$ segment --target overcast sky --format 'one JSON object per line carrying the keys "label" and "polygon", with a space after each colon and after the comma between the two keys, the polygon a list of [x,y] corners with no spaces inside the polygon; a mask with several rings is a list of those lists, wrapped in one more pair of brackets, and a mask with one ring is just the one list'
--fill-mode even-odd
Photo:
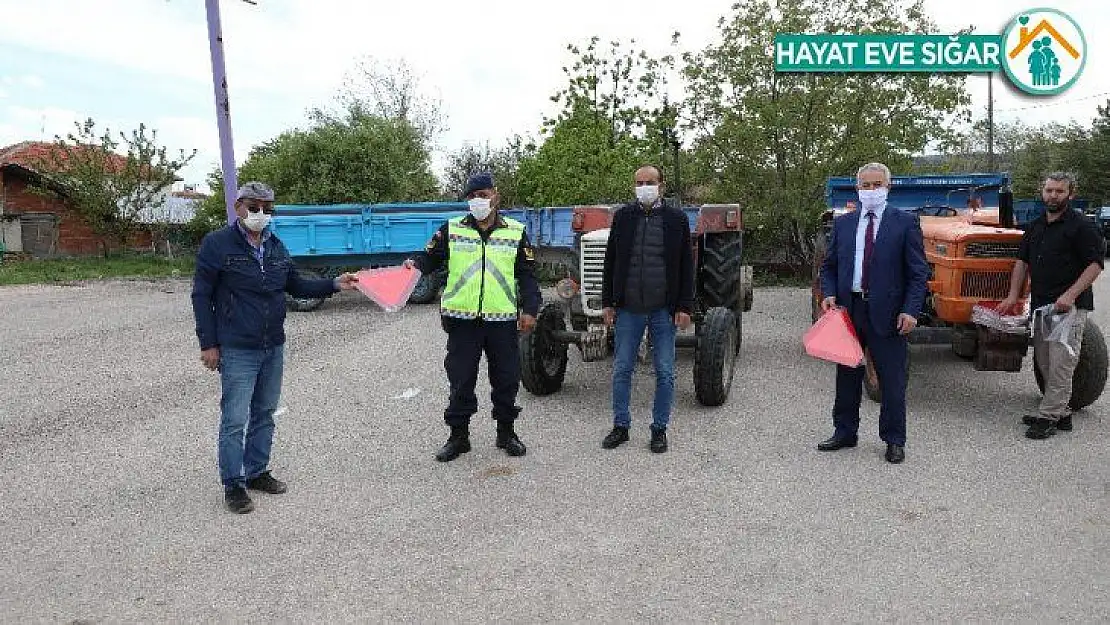
{"label": "overcast sky", "polygon": [[[237,0],[222,0],[228,76],[237,161],[241,164],[252,146],[304,121],[307,108],[328,104],[359,56],[369,55],[386,61],[403,59],[419,74],[428,93],[442,100],[449,128],[439,139],[438,171],[443,153],[469,142],[499,142],[516,133],[535,135],[543,116],[554,112],[548,97],[565,83],[561,68],[569,58],[564,47],[598,34],[603,40],[635,38],[651,51],[668,52],[671,32],[682,32],[682,48],[696,51],[715,39],[717,18],[730,13],[731,0],[695,0],[682,3],[645,0],[563,0],[553,3],[495,0],[467,3],[450,0],[412,0],[384,3],[355,0],[257,0],[257,7]],[[132,128],[142,121],[160,130],[160,140],[170,147],[199,150],[184,176],[189,183],[202,183],[219,158],[203,0],[0,0],[0,119],[0,146],[31,139],[47,140],[72,128],[73,120],[88,117],[116,128]],[[1085,31],[1089,55],[1085,71],[1073,88],[1058,96],[1034,98],[1015,92],[1004,79],[995,79],[996,120],[1088,122],[1110,94],[1110,76],[1099,67],[1110,59],[1110,43],[1098,35],[1110,32],[1110,14],[1099,1],[1029,2],[1028,7],[1051,6],[1069,13]],[[944,34],[971,25],[980,33],[997,33],[1023,4],[1002,1],[926,0],[926,6]],[[986,78],[975,76],[968,81],[978,116],[986,113]]]}

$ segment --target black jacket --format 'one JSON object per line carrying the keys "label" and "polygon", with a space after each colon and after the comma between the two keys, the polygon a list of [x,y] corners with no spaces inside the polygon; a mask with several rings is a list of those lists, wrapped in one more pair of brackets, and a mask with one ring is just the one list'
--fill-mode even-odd
{"label": "black jacket", "polygon": [[[664,218],[666,270],[666,303],[672,314],[678,311],[691,313],[694,305],[694,268],[689,221],[683,211],[663,204],[652,210],[661,210]],[[623,308],[629,267],[636,227],[636,212],[644,210],[637,202],[622,207],[614,214],[608,239],[603,273],[602,302],[604,307]]]}
{"label": "black jacket", "polygon": [[[542,295],[534,272],[535,260],[534,250],[525,231],[519,244],[514,269],[514,276],[518,284],[518,306],[523,313],[532,316],[537,316],[542,300]],[[445,222],[426,245],[425,251],[412,257],[418,268],[424,274],[435,272],[447,264],[449,257],[449,222]],[[507,226],[500,214],[492,231],[478,231],[486,241],[494,230]],[[477,228],[476,222],[470,214],[463,219],[463,224],[471,228]]]}

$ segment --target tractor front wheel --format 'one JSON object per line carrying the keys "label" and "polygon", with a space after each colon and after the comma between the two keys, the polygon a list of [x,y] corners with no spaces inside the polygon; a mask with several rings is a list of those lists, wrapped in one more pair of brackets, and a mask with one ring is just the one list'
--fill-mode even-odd
{"label": "tractor front wheel", "polygon": [[741,339],[740,335],[741,327],[734,312],[724,307],[715,307],[708,311],[697,330],[698,337],[695,349],[694,378],[695,395],[699,403],[705,406],[720,406],[726,401],[732,384]]}
{"label": "tractor front wheel", "polygon": [[563,384],[568,362],[568,345],[560,342],[554,337],[554,332],[565,330],[566,325],[563,307],[556,303],[549,303],[541,309],[534,329],[529,333],[520,336],[521,384],[531,393],[538,396],[548,395],[560,390]]}

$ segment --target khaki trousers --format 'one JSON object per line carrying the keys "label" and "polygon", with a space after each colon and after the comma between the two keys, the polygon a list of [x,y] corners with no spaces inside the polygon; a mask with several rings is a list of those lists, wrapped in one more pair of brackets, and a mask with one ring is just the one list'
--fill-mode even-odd
{"label": "khaki trousers", "polygon": [[[1043,398],[1039,407],[1040,417],[1055,421],[1071,415],[1071,410],[1068,405],[1072,389],[1072,379],[1079,357],[1088,310],[1076,310],[1076,315],[1067,346],[1057,341],[1047,341],[1038,324],[1034,324],[1034,354],[1045,384]],[[1074,353],[1069,352],[1068,345]]]}

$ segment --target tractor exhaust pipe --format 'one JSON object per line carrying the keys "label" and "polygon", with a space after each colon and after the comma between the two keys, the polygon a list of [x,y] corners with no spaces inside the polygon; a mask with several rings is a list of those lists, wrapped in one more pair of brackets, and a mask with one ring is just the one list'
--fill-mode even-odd
{"label": "tractor exhaust pipe", "polygon": [[1009,185],[1001,187],[999,194],[999,225],[1004,228],[1015,228],[1013,193]]}

